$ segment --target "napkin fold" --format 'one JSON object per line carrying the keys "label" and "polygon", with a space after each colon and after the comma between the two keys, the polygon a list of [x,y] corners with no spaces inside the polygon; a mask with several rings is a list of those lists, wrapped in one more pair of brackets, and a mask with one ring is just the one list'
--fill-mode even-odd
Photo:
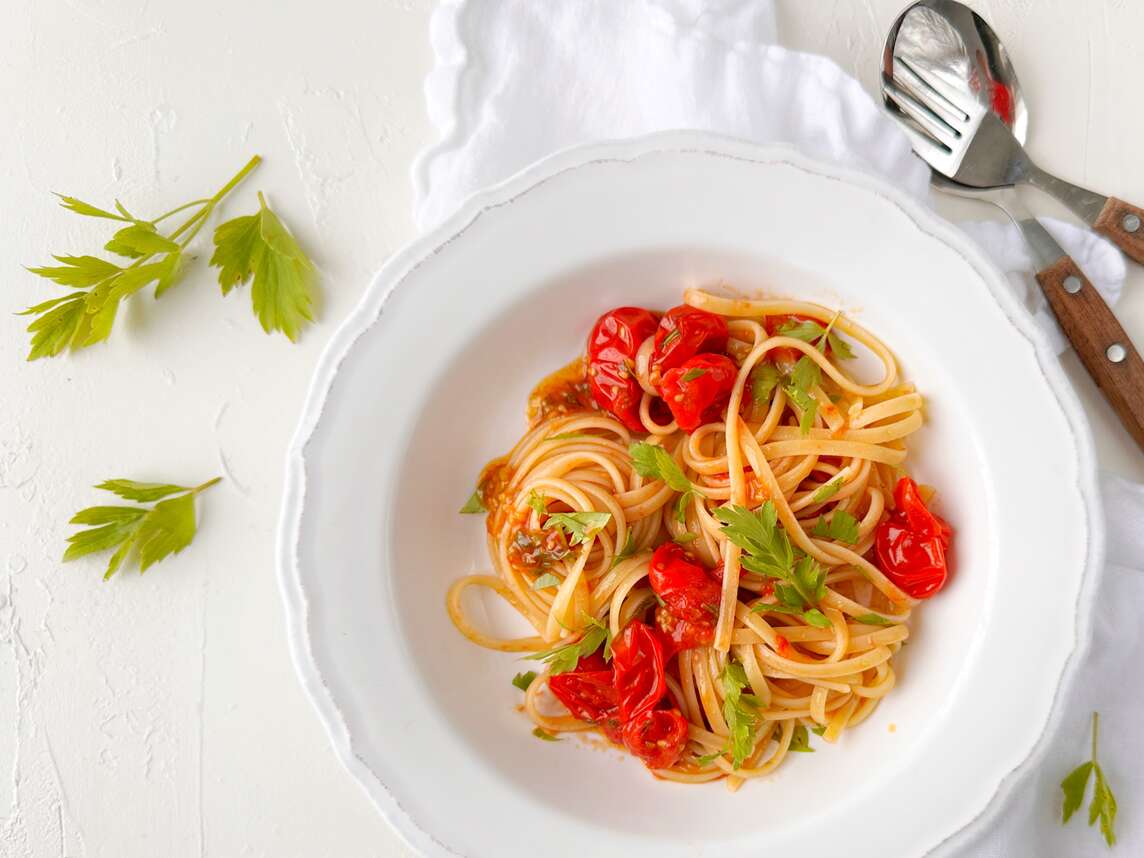
{"label": "napkin fold", "polygon": [[[413,165],[416,219],[423,229],[437,224],[471,194],[506,178],[544,156],[576,144],[682,128],[707,130],[760,142],[792,144],[809,155],[874,174],[928,204],[928,168],[912,154],[907,138],[857,82],[829,59],[779,47],[773,3],[768,0],[566,0],[555,4],[518,0],[443,0],[431,19],[431,41],[437,60],[425,86],[429,116],[440,136]],[[1044,757],[1008,794],[1003,812],[959,837],[943,851],[969,856],[1078,856],[1103,854],[1105,846],[1078,815],[1066,829],[1059,826],[1060,779],[1086,758],[1090,711],[1102,711],[1102,763],[1120,801],[1120,854],[1144,854],[1144,772],[1135,762],[1144,756],[1144,730],[1137,725],[1144,706],[1144,683],[1135,681],[1144,662],[1144,635],[1138,631],[1144,600],[1144,487],[1104,473],[1101,480],[1108,530],[1108,566],[1099,580],[1092,644],[1068,698],[1064,700]],[[1018,231],[1006,222],[961,223],[1006,275],[1009,284],[1060,352],[1068,346],[1031,275],[1032,261]],[[1105,240],[1068,222],[1042,220],[1111,304],[1118,299],[1125,275],[1124,257]],[[1021,701],[996,701],[997,718]]]}

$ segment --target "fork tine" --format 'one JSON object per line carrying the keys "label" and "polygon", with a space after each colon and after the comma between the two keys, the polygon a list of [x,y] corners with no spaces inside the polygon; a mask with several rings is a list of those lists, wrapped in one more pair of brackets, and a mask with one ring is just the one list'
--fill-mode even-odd
{"label": "fork tine", "polygon": [[937,115],[951,128],[960,129],[968,123],[969,117],[959,108],[951,103],[916,74],[909,64],[895,59],[893,67],[893,81],[918,102]]}
{"label": "fork tine", "polygon": [[922,96],[918,98],[933,108],[938,105],[961,121],[968,121],[981,112],[981,107],[975,100],[952,87],[933,72],[919,65],[915,65],[903,57],[893,56],[894,77],[908,79],[916,88],[920,88],[928,97]]}
{"label": "fork tine", "polygon": [[930,145],[937,146],[948,154],[958,142],[962,134],[949,125],[939,116],[897,85],[894,81],[883,76],[883,93],[904,117],[910,120],[909,124],[916,132],[925,136],[929,141]]}

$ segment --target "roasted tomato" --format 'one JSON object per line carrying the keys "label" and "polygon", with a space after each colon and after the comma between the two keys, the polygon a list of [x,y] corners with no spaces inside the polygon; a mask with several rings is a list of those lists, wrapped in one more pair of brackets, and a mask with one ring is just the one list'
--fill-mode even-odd
{"label": "roasted tomato", "polygon": [[896,508],[877,528],[875,544],[880,568],[891,581],[913,598],[922,599],[930,597],[940,590],[948,578],[947,552],[952,541],[952,530],[946,522],[928,510],[918,491],[916,482],[904,476],[897,484],[894,493]]}
{"label": "roasted tomato", "polygon": [[616,720],[618,711],[618,697],[614,682],[614,673],[611,666],[607,664],[600,653],[596,653],[580,659],[574,670],[549,677],[548,682],[551,692],[569,711],[576,718],[582,721],[602,725],[610,719]]}
{"label": "roasted tomato", "polygon": [[642,431],[639,409],[643,391],[635,375],[635,355],[642,342],[656,331],[658,321],[656,316],[648,310],[632,307],[620,307],[607,312],[596,321],[588,340],[588,381],[594,399],[602,409],[611,413],[633,431]]}
{"label": "roasted tomato", "polygon": [[679,427],[690,433],[705,423],[721,419],[723,410],[726,406],[738,373],[738,368],[732,360],[724,355],[704,354],[692,358],[665,373],[661,382],[661,392]]}
{"label": "roasted tomato", "polygon": [[649,582],[653,590],[674,617],[691,622],[712,622],[718,613],[721,595],[721,586],[710,571],[698,562],[679,545],[673,542],[666,542],[658,547],[653,554],[649,569]]}
{"label": "roasted tomato", "polygon": [[724,353],[728,339],[728,328],[725,317],[685,305],[672,308],[659,321],[650,367],[651,380],[657,384],[665,371],[679,366],[689,359],[700,353]]}
{"label": "roasted tomato", "polygon": [[612,643],[612,663],[615,677],[614,682],[619,701],[620,719],[625,724],[638,715],[651,709],[661,700],[666,692],[665,661],[662,645],[654,629],[637,620],[632,620]]}
{"label": "roasted tomato", "polygon": [[678,709],[673,707],[665,709],[653,709],[645,711],[628,722],[623,729],[624,744],[634,754],[642,759],[649,769],[661,769],[669,767],[677,761],[687,741],[688,724]]}
{"label": "roasted tomato", "polygon": [[682,651],[713,644],[715,626],[714,622],[693,622],[677,618],[665,607],[657,607],[655,614],[656,623],[660,633],[666,659]]}

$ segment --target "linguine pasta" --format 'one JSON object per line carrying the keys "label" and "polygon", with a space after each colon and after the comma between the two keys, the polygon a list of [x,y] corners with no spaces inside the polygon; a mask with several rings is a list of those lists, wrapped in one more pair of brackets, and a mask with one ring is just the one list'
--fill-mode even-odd
{"label": "linguine pasta", "polygon": [[[479,483],[493,573],[460,578],[448,592],[447,611],[460,632],[480,646],[517,654],[558,650],[602,627],[612,642],[634,621],[661,628],[671,612],[649,581],[654,550],[676,540],[691,561],[709,570],[716,597],[703,645],[665,649],[663,707],[676,709],[687,725],[677,757],[654,772],[658,777],[687,783],[726,778],[732,787],[775,770],[793,750],[806,748],[809,729],[829,743],[867,718],[895,685],[894,657],[909,636],[908,620],[916,601],[884,572],[875,548],[907,456],[906,439],[923,424],[923,397],[900,379],[893,353],[867,329],[821,305],[785,300],[739,300],[688,289],[685,304],[726,320],[726,352],[736,367],[725,408],[690,432],[683,431],[657,398],[652,335],[639,342],[630,368],[637,385],[639,432],[592,402],[582,359],[541,385],[530,404],[532,426],[506,455],[487,466]],[[725,508],[772,515],[779,544],[788,544],[799,570],[818,570],[820,595],[801,600],[781,576],[763,574],[725,529]],[[502,638],[476,624],[464,608],[469,587],[490,590],[513,606],[534,630],[527,638]],[[601,728],[568,713],[548,690],[552,657],[546,670],[526,690],[523,707],[536,726],[550,733]],[[660,445],[688,483],[641,474],[632,445]],[[858,382],[841,357],[851,342],[875,357],[882,367],[874,383]],[[777,317],[809,322],[837,338],[794,336],[772,329]],[[553,526],[561,514],[597,513],[588,526]],[[801,392],[790,379],[798,371],[811,380]]]}

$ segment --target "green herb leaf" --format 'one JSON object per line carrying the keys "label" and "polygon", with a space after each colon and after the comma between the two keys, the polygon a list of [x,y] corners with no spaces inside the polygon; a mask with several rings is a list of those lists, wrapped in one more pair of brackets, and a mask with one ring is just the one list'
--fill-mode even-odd
{"label": "green herb leaf", "polygon": [[177,242],[158,233],[155,226],[150,223],[134,223],[117,231],[105,245],[105,250],[130,258],[137,258],[157,253],[179,252],[181,248]]}
{"label": "green herb leaf", "polygon": [[716,759],[722,756],[724,752],[715,752],[700,756],[695,759],[696,764],[700,766],[707,766]]}
{"label": "green herb leaf", "polygon": [[532,671],[516,673],[512,680],[513,685],[522,691],[527,691],[537,676],[536,672]]}
{"label": "green herb leaf", "polygon": [[823,725],[816,725],[812,727],[811,726],[810,731],[816,735],[821,736],[825,733],[826,727]]}
{"label": "green herb leaf", "polygon": [[1060,785],[1064,795],[1064,801],[1062,811],[1062,822],[1067,823],[1072,816],[1082,805],[1088,782],[1094,767],[1094,763],[1089,761],[1080,765],[1064,778]]}
{"label": "green herb leaf", "polygon": [[741,561],[743,566],[751,571],[771,577],[784,579],[789,577],[794,558],[793,551],[786,533],[777,526],[777,512],[772,501],[767,500],[755,513],[738,505],[721,506],[713,511],[716,518],[723,523],[723,531],[730,540],[746,552]]}
{"label": "green herb leaf", "polygon": [[749,684],[743,667],[736,662],[728,661],[720,676],[724,697],[723,714],[729,730],[728,749],[731,754],[733,768],[738,769],[753,750],[755,733],[759,724],[759,717],[754,696],[742,692]]}
{"label": "green herb leaf", "polygon": [[790,383],[798,391],[808,393],[821,382],[821,371],[819,365],[810,357],[803,355],[798,360],[790,375]]}
{"label": "green herb leaf", "polygon": [[552,587],[558,587],[562,584],[563,579],[553,573],[545,573],[537,578],[531,585],[531,590],[540,590]]}
{"label": "green herb leaf", "polygon": [[1116,840],[1114,826],[1118,808],[1117,803],[1097,758],[1099,731],[1099,714],[1094,712],[1092,718],[1091,760],[1074,769],[1060,784],[1064,797],[1062,809],[1062,823],[1067,823],[1082,804],[1090,776],[1095,775],[1093,794],[1089,807],[1088,822],[1090,826],[1100,820],[1100,830],[1108,847],[1114,846]]}
{"label": "green herb leaf", "polygon": [[801,340],[805,342],[814,343],[821,351],[827,342],[835,355],[838,359],[851,359],[855,356],[849,344],[838,335],[833,332],[833,320],[828,328],[823,328],[819,323],[809,320],[804,320],[797,323],[793,322],[788,322],[778,329],[777,334]]}
{"label": "green herb leaf", "polygon": [[585,543],[605,527],[611,521],[612,515],[606,512],[577,512],[575,513],[557,513],[550,515],[544,525],[542,529],[558,528],[562,529],[569,534],[571,546]]}
{"label": "green herb leaf", "polygon": [[32,273],[51,280],[60,285],[76,288],[87,288],[95,285],[122,271],[120,267],[108,261],[89,255],[82,256],[53,256],[58,261],[64,264],[60,266],[36,267],[27,269]]}
{"label": "green herb leaf", "polygon": [[685,373],[681,378],[682,383],[690,382],[708,373],[706,369],[698,368],[693,368]]}
{"label": "green herb leaf", "polygon": [[872,625],[890,626],[894,623],[885,617],[875,613],[866,613],[853,618],[856,623]]}
{"label": "green herb leaf", "polygon": [[830,628],[832,625],[830,621],[822,612],[817,609],[809,609],[801,615],[807,623],[815,627],[822,628]]}
{"label": "green herb leaf", "polygon": [[532,731],[532,735],[539,739],[550,742],[563,741],[540,727],[537,727]]}
{"label": "green herb leaf", "polygon": [[174,494],[190,491],[189,487],[167,484],[139,482],[127,479],[112,479],[96,485],[95,488],[111,492],[124,499],[139,502],[152,502]]}
{"label": "green herb leaf", "polygon": [[806,435],[813,426],[817,415],[817,401],[812,395],[795,387],[788,383],[783,389],[787,396],[800,409],[799,426],[801,434]]}
{"label": "green herb leaf", "polygon": [[857,543],[859,539],[859,528],[856,518],[846,510],[836,509],[828,520],[823,516],[819,517],[812,531],[812,535],[817,537],[840,541],[852,545]]}
{"label": "green herb leaf", "polygon": [[296,341],[303,325],[313,321],[314,267],[284,224],[267,205],[264,196],[259,192],[260,209],[257,214],[236,218],[217,227],[214,236],[215,250],[210,260],[211,265],[219,268],[219,282],[224,295],[236,286],[253,278],[251,295],[254,310],[265,332],[280,331],[292,341]]}
{"label": "green herb leaf", "polygon": [[118,215],[84,202],[76,198],[59,194],[55,194],[61,201],[61,206],[73,212],[84,216],[122,221],[131,220],[131,218]]}
{"label": "green herb leaf", "polygon": [[140,483],[129,480],[113,480],[99,485],[129,499],[155,500],[182,491],[179,496],[160,501],[154,507],[96,506],[79,511],[71,520],[72,524],[92,525],[90,529],[78,531],[70,536],[63,560],[68,561],[93,553],[114,549],[104,576],[105,580],[113,575],[130,555],[134,557],[141,572],[171,555],[179,552],[192,541],[197,529],[194,507],[194,497],[220,480],[216,478],[195,488],[188,488],[165,484]]}
{"label": "green herb leaf", "polygon": [[472,514],[488,512],[484,504],[479,490],[475,490],[458,512],[462,514]]}
{"label": "green herb leaf", "polygon": [[579,439],[590,439],[599,436],[583,433],[569,432],[549,436],[544,439],[544,441],[566,440]]}
{"label": "green herb leaf", "polygon": [[790,745],[789,744],[788,751],[797,752],[813,752],[816,750],[809,745],[807,726],[800,724],[795,726]]}
{"label": "green herb leaf", "polygon": [[674,542],[680,545],[686,545],[698,538],[698,534],[691,532],[685,532],[673,538]]}
{"label": "green herb leaf", "polygon": [[634,555],[636,549],[634,533],[630,528],[627,532],[627,536],[623,547],[619,553],[614,555],[610,569],[614,568],[620,563]]}
{"label": "green herb leaf", "polygon": [[547,512],[546,498],[534,490],[531,491],[526,504],[539,516],[544,516]]}
{"label": "green herb leaf", "polygon": [[773,363],[765,362],[757,365],[752,371],[749,377],[751,393],[754,402],[759,404],[766,403],[770,398],[773,391],[780,381],[781,376],[777,367]]}
{"label": "green herb leaf", "polygon": [[677,328],[670,331],[664,338],[659,347],[662,350],[681,338],[681,331]]}
{"label": "green herb leaf", "polygon": [[[550,675],[556,675],[574,670],[581,658],[589,656],[603,645],[609,642],[608,628],[597,621],[591,623],[578,640],[544,651],[525,656],[525,658],[543,661],[548,664]],[[610,648],[606,648],[605,659],[610,655]]]}
{"label": "green herb leaf", "polygon": [[635,471],[642,476],[663,481],[675,492],[687,492],[695,489],[669,452],[659,445],[645,442],[638,442],[630,446],[629,451]]}
{"label": "green herb leaf", "polygon": [[817,489],[812,497],[813,503],[822,503],[836,495],[841,489],[845,482],[845,476],[839,475]]}

